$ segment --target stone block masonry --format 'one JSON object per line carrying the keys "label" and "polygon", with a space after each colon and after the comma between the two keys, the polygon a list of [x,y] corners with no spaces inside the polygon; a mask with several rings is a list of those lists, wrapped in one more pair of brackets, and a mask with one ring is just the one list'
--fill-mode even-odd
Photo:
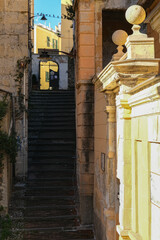
{"label": "stone block masonry", "polygon": [[94,58],[95,54],[94,49],[94,1],[92,0],[83,2],[85,1],[77,1],[76,10],[76,33],[77,55],[76,61],[77,65],[76,74],[76,93],[77,121],[77,175],[78,185],[80,200],[80,215],[82,224],[91,224],[93,221],[93,195],[94,173],[94,147],[93,141],[94,131],[93,127],[94,111],[94,107],[93,103],[94,99],[94,89],[91,80],[95,73]]}
{"label": "stone block masonry", "polygon": [[[24,57],[28,57],[29,52],[28,49],[28,35],[29,31],[28,26],[28,18],[29,20],[28,11],[29,13],[28,4],[29,6],[28,0],[1,0],[0,3],[0,60],[0,89],[4,91],[10,92],[16,101],[17,98],[17,89],[16,85],[15,78],[17,67],[17,61],[24,58]],[[23,118],[16,120],[16,131],[18,138],[21,145],[19,149],[20,149],[15,167],[16,173],[16,177],[24,177],[26,173],[27,145],[27,116],[22,114]],[[0,205],[7,207],[9,194],[8,189],[10,178],[10,171],[9,167],[6,163],[3,170],[0,174],[0,188],[3,188],[3,194],[0,194]],[[26,104],[27,106],[28,92],[28,69],[24,71],[24,76],[22,80],[22,92],[25,96]],[[6,132],[9,132],[9,124],[6,130]],[[2,129],[6,128],[3,125]],[[9,118],[8,114],[6,117]]]}

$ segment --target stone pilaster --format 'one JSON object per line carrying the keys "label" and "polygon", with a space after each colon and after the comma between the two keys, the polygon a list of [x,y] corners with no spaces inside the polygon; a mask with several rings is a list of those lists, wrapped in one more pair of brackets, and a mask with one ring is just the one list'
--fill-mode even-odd
{"label": "stone pilaster", "polygon": [[107,145],[106,174],[106,186],[107,192],[106,190],[107,202],[107,206],[104,210],[104,214],[106,219],[106,229],[107,227],[106,235],[106,239],[108,235],[109,237],[110,235],[110,239],[116,239],[116,234],[115,229],[116,225],[116,221],[118,213],[118,208],[117,210],[118,202],[118,185],[116,177],[116,125],[116,114],[115,97],[115,93],[112,91],[105,91],[106,97],[106,105],[107,121],[106,125],[107,129]]}
{"label": "stone pilaster", "polygon": [[[119,198],[120,203],[119,212],[119,222],[120,224],[117,229],[121,239],[126,239],[127,235],[126,232],[131,229],[131,201],[132,197],[131,172],[131,110],[129,106],[128,101],[129,95],[124,92],[129,88],[124,85],[121,85],[119,94],[116,99],[117,117],[117,179],[118,177],[120,183],[119,192],[120,200]],[[124,235],[124,231],[125,229],[125,233]]]}

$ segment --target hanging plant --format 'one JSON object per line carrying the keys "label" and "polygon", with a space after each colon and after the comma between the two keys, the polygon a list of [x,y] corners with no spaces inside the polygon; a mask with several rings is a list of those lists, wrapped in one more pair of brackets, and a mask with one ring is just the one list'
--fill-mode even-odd
{"label": "hanging plant", "polygon": [[65,19],[72,20],[76,19],[75,18],[75,13],[74,8],[72,4],[67,4],[66,9],[67,14],[65,15],[66,14],[63,15]]}
{"label": "hanging plant", "polygon": [[6,100],[6,96],[5,99],[4,97],[2,101],[0,101],[0,121],[2,121],[2,120],[6,114],[8,105],[8,102]]}
{"label": "hanging plant", "polygon": [[10,135],[2,130],[1,129],[2,125],[2,121],[5,116],[7,112],[8,107],[8,103],[5,96],[5,98],[1,101],[0,102],[0,168],[4,167],[3,166],[4,154],[8,156],[11,163],[15,162],[17,154],[18,147],[17,146],[17,141],[15,131],[14,133],[13,129]]}

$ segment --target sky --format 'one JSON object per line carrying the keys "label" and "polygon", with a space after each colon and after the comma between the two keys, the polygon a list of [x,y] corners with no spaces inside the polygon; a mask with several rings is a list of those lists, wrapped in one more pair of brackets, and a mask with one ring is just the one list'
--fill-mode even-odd
{"label": "sky", "polygon": [[[37,15],[37,13],[41,14],[47,14],[52,16],[52,17],[47,17],[46,15],[47,21],[40,21],[41,17],[42,16],[36,17],[34,18],[35,24],[42,23],[47,25],[48,27],[50,22],[50,26],[54,29],[56,24],[57,26],[59,22],[61,22],[61,0],[34,0],[34,15]],[[58,15],[60,18],[57,18]],[[55,17],[54,19],[53,14]]]}

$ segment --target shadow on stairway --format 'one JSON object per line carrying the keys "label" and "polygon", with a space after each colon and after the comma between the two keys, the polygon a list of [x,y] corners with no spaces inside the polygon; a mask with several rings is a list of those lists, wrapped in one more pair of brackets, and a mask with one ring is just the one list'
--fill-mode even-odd
{"label": "shadow on stairway", "polygon": [[94,239],[92,226],[81,226],[78,211],[78,199],[76,179],[76,148],[75,113],[75,106],[74,91],[35,91],[31,94],[29,103],[31,107],[29,115],[28,160],[28,177],[25,183],[15,183],[10,211],[14,223],[17,223],[21,230],[21,235],[19,239],[38,240],[81,240]]}

